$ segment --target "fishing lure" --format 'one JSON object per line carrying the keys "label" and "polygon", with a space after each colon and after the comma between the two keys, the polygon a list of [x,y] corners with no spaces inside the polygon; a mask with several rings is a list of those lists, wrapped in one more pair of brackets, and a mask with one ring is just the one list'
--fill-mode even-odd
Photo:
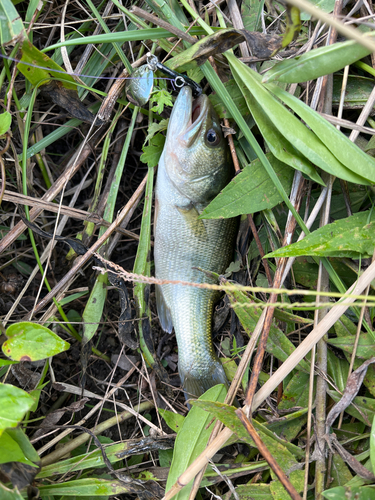
{"label": "fishing lure", "polygon": [[188,77],[177,72],[160,63],[155,55],[148,53],[147,56],[147,64],[141,66],[134,71],[132,75],[132,79],[128,81],[125,87],[126,95],[127,99],[132,103],[138,106],[142,107],[149,101],[154,85],[154,73],[158,70],[171,79],[172,83],[176,88],[180,89],[186,86],[190,87],[194,98],[199,97],[202,93],[202,88],[194,81]]}

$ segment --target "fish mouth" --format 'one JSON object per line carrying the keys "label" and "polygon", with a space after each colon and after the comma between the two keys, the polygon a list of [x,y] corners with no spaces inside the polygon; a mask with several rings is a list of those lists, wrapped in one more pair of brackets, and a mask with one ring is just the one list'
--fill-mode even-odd
{"label": "fish mouth", "polygon": [[174,136],[177,136],[179,141],[183,147],[191,147],[199,136],[208,116],[209,108],[209,103],[207,95],[202,95],[193,100],[191,88],[187,87],[183,87],[180,91],[171,114],[170,123],[170,127],[174,132]]}
{"label": "fish mouth", "polygon": [[208,105],[208,98],[206,95],[202,95],[195,99],[191,99],[191,104],[190,115],[189,120],[183,133],[181,138],[183,141],[186,147],[192,146],[201,132],[207,119],[209,106]]}

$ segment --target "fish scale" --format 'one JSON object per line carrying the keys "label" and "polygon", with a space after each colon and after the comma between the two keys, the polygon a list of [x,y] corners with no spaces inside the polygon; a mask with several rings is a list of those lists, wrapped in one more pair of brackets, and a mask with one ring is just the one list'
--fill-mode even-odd
{"label": "fish scale", "polygon": [[[230,263],[233,253],[233,246],[237,223],[235,219],[205,220],[199,219],[199,215],[212,199],[228,182],[232,170],[226,142],[222,136],[218,119],[206,95],[193,102],[190,88],[185,88],[180,91],[171,115],[164,150],[159,162],[156,186],[155,233],[154,253],[156,278],[167,280],[188,281],[196,283],[216,283],[208,275],[195,267],[222,274]],[[223,368],[214,351],[212,340],[212,316],[214,303],[220,297],[220,292],[180,285],[164,284],[157,287],[157,303],[158,313],[163,329],[170,332],[174,326],[178,345],[179,371],[186,395],[198,396],[214,385],[227,382]],[[198,109],[199,113],[193,113],[196,119],[192,122],[192,113]],[[212,146],[208,140],[215,138],[215,142]]]}

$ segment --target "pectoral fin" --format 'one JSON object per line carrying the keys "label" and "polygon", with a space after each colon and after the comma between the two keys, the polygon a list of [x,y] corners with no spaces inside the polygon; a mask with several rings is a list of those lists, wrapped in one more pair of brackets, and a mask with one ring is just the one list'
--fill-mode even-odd
{"label": "pectoral fin", "polygon": [[180,214],[181,214],[192,233],[195,237],[201,240],[207,240],[207,231],[203,220],[198,218],[200,214],[199,213],[195,206],[192,203],[185,207],[176,207]]}
{"label": "pectoral fin", "polygon": [[173,326],[171,314],[170,310],[165,301],[162,290],[160,285],[156,285],[156,301],[157,309],[159,320],[161,324],[162,329],[168,333],[172,333]]}

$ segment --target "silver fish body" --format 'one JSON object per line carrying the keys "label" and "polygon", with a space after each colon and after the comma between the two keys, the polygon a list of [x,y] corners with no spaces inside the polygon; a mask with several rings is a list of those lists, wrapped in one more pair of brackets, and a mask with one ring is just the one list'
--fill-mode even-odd
{"label": "silver fish body", "polygon": [[[222,274],[231,261],[237,222],[232,219],[206,220],[198,218],[202,211],[229,181],[232,171],[229,151],[221,132],[218,118],[207,96],[203,95],[193,101],[190,87],[184,87],[177,98],[170,118],[165,146],[159,163],[156,186],[155,213],[155,239],[154,248],[155,274],[158,279],[184,281],[199,283],[216,283],[198,268]],[[171,332],[174,326],[178,345],[179,372],[186,396],[193,395],[197,397],[213,386],[219,383],[227,384],[225,372],[214,351],[211,332],[213,307],[220,294],[216,291],[172,284],[163,284],[156,287],[157,306],[160,322],[165,331]]]}

